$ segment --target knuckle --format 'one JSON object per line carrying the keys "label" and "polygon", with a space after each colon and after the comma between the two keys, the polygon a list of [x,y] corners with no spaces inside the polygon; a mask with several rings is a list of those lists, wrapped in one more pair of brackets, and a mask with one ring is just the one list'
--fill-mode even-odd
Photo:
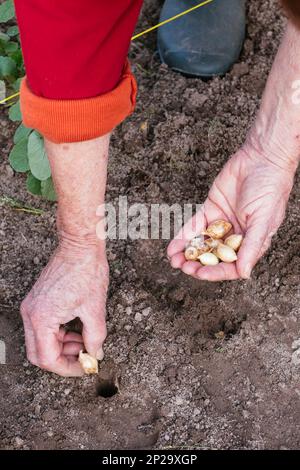
{"label": "knuckle", "polygon": [[31,324],[34,329],[37,328],[40,322],[40,311],[37,307],[36,305],[32,304],[32,302],[26,298],[22,301],[22,302],[20,306],[20,313],[23,320],[23,321],[30,320]]}
{"label": "knuckle", "polygon": [[39,318],[38,314],[34,312],[31,312],[30,317],[31,323],[34,330],[35,328],[35,330],[39,328],[40,321]]}
{"label": "knuckle", "polygon": [[41,367],[43,369],[51,370],[51,368],[55,365],[55,361],[53,355],[52,357],[51,351],[45,350],[41,347],[39,347],[38,355],[38,359],[39,367]]}
{"label": "knuckle", "polygon": [[97,346],[104,341],[107,336],[107,328],[105,322],[99,321],[95,326],[92,331],[86,332],[88,333],[90,342]]}
{"label": "knuckle", "polygon": [[38,361],[38,366],[43,369],[50,370],[51,370],[52,365],[51,361],[50,361],[45,358],[43,358]]}

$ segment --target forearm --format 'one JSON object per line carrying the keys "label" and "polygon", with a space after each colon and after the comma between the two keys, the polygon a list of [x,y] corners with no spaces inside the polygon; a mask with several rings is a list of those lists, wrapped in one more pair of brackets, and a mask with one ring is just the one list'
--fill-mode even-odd
{"label": "forearm", "polygon": [[246,145],[254,147],[263,157],[268,159],[281,168],[295,171],[299,163],[300,155],[300,36],[300,31],[291,23],[289,23],[270,73],[257,118],[248,136]]}
{"label": "forearm", "polygon": [[98,206],[104,204],[106,182],[107,162],[109,143],[109,134],[99,138],[85,142],[68,144],[55,144],[46,140],[46,148],[51,167],[53,180],[58,198],[57,220],[60,240],[64,244],[71,244],[76,247],[97,246],[101,243],[96,234],[96,228],[99,218],[96,213]]}

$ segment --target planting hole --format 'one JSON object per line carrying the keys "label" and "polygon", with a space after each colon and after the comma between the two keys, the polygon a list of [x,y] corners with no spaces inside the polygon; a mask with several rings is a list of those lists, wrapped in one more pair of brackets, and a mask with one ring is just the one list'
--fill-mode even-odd
{"label": "planting hole", "polygon": [[106,379],[100,378],[98,383],[97,386],[97,396],[100,396],[104,398],[110,398],[117,394],[119,390],[118,384],[116,378],[110,378]]}

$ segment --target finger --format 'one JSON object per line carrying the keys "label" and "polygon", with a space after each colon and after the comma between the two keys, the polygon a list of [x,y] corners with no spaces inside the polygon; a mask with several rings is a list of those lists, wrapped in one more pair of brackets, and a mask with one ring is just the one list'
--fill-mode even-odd
{"label": "finger", "polygon": [[79,333],[71,331],[66,330],[64,326],[61,326],[59,330],[58,336],[58,340],[62,343],[69,342],[69,341],[74,342],[83,342],[82,335]]}
{"label": "finger", "polygon": [[265,244],[269,237],[268,238],[269,231],[268,226],[265,222],[265,217],[261,217],[251,221],[251,225],[247,229],[246,234],[238,254],[237,266],[237,270],[241,278],[247,279],[250,278],[252,270],[260,258],[261,255],[265,248]]}
{"label": "finger", "polygon": [[195,261],[187,261],[183,264],[182,269],[182,271],[186,274],[192,276],[196,276],[197,271],[199,268],[200,263]]}
{"label": "finger", "polygon": [[36,340],[33,327],[31,323],[30,317],[25,316],[27,315],[22,315],[22,318],[24,326],[25,342],[26,350],[26,354],[28,359],[32,364],[37,365],[38,359],[37,360],[37,355]]}
{"label": "finger", "polygon": [[69,331],[68,333],[67,331],[63,339],[63,343],[73,342],[82,343],[83,343],[83,339],[81,334],[74,332]]}
{"label": "finger", "polygon": [[216,266],[206,266],[202,267],[198,270],[196,274],[199,280],[204,280],[214,282],[218,282],[228,280],[235,280],[239,279],[239,274],[237,271],[236,263],[221,263]]}
{"label": "finger", "polygon": [[48,369],[51,371],[61,376],[66,377],[82,377],[84,374],[82,367],[79,362],[77,356],[70,360],[70,356],[61,356],[58,360],[53,368],[54,369]]}
{"label": "finger", "polygon": [[84,343],[74,342],[68,342],[63,344],[62,354],[65,356],[70,356],[68,355],[74,356],[78,356],[80,351],[84,350]]}
{"label": "finger", "polygon": [[87,314],[83,314],[81,318],[83,325],[83,329],[82,334],[85,347],[86,351],[92,356],[100,360],[103,358],[103,349],[102,351],[103,344],[106,338],[107,333],[104,314],[100,312],[95,315]]}
{"label": "finger", "polygon": [[184,251],[186,246],[187,242],[191,240],[201,233],[206,227],[206,222],[203,205],[202,207],[182,228],[176,236],[170,243],[167,249],[167,253],[170,259],[176,254]]}
{"label": "finger", "polygon": [[62,355],[62,344],[59,340],[59,331],[54,331],[51,329],[37,330],[36,334],[37,340],[37,345],[38,365],[42,368],[50,371],[65,377],[75,377],[82,376],[84,372],[78,360],[75,362],[71,361],[67,356]]}
{"label": "finger", "polygon": [[171,258],[170,262],[171,264],[171,266],[175,269],[182,269],[183,266],[186,261],[186,259],[183,253],[184,252],[176,254]]}
{"label": "finger", "polygon": [[261,248],[260,254],[259,255],[259,259],[264,256],[265,253],[267,252],[271,245],[272,239],[276,232],[275,230],[273,231],[268,233]]}
{"label": "finger", "polygon": [[78,363],[78,355],[67,355],[66,357],[70,364],[77,363]]}

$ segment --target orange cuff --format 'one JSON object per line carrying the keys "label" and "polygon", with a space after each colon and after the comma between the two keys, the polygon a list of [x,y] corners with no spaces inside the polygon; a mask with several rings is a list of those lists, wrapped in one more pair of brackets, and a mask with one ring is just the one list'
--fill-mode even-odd
{"label": "orange cuff", "polygon": [[34,128],[50,141],[58,143],[76,142],[88,140],[102,136],[110,132],[129,115],[133,112],[135,106],[137,90],[137,86],[136,81],[131,71],[128,60],[125,65],[122,77],[116,88],[106,94],[91,98],[75,100],[56,100],[40,97],[32,93],[27,82],[26,77],[22,80],[21,87],[21,107],[23,122],[26,127]]}

